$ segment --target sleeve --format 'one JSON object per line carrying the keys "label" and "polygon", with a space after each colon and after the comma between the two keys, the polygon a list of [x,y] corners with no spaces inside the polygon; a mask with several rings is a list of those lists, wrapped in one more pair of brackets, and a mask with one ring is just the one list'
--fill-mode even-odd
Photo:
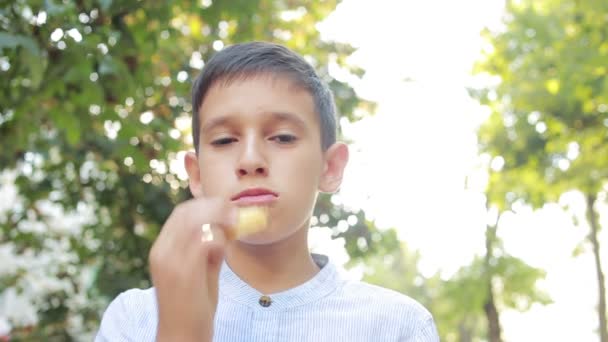
{"label": "sleeve", "polygon": [[437,329],[434,321],[432,317],[429,317],[419,328],[417,333],[416,333],[414,341],[417,342],[438,342],[440,341]]}
{"label": "sleeve", "polygon": [[125,303],[125,295],[123,292],[111,302],[103,315],[101,323],[94,342],[107,342],[114,341],[118,342],[135,341],[134,337],[129,335],[133,330],[132,324],[129,318]]}

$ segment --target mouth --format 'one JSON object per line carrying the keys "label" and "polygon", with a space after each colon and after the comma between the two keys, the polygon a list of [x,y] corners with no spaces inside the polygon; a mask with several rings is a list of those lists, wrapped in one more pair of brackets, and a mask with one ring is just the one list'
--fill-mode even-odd
{"label": "mouth", "polygon": [[250,205],[267,205],[273,203],[278,198],[278,194],[270,190],[262,188],[250,188],[239,193],[231,198],[231,201],[239,205],[245,206]]}

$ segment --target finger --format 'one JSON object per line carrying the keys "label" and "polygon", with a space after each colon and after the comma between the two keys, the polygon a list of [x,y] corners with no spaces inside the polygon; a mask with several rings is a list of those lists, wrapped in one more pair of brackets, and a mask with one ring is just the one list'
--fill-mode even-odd
{"label": "finger", "polygon": [[196,248],[192,248],[188,254],[188,258],[197,258],[198,260],[194,262],[195,271],[198,275],[197,277],[201,287],[200,290],[207,294],[214,308],[217,304],[217,300],[219,284],[219,273],[224,260],[225,250],[225,244],[220,240],[211,240],[209,241],[201,242]]}
{"label": "finger", "polygon": [[224,260],[225,252],[225,244],[221,241],[213,241],[207,243],[207,271],[206,269],[208,296],[212,302],[214,308],[217,304],[218,293],[219,287],[219,274]]}
{"label": "finger", "polygon": [[213,231],[211,228],[211,225],[207,223],[206,223],[201,226],[201,242],[211,241],[214,240],[214,236]]}
{"label": "finger", "polygon": [[219,199],[201,198],[186,201],[178,205],[174,211],[176,216],[176,223],[171,225],[175,235],[176,243],[181,247],[185,247],[189,244],[201,240],[194,238],[199,236],[203,225],[210,224],[214,226],[223,227],[232,225],[236,220],[235,208],[229,204]]}
{"label": "finger", "polygon": [[220,225],[214,224],[216,225],[210,225],[211,235],[213,236],[213,240],[219,242],[223,244],[227,242],[227,237],[231,228],[226,226]]}
{"label": "finger", "polygon": [[226,244],[219,241],[213,241],[207,243],[206,249],[206,253],[207,271],[210,276],[217,275],[222,264],[224,260],[225,248]]}
{"label": "finger", "polygon": [[236,214],[233,212],[234,206],[221,199],[217,198],[196,198],[184,202],[180,204],[182,210],[183,210],[185,222],[188,226],[194,226],[199,227],[204,223],[224,225],[227,226],[234,224],[236,221]]}
{"label": "finger", "polygon": [[202,259],[200,263],[203,268],[202,269],[204,273],[215,274],[219,273],[219,269],[223,261],[226,238],[224,233],[224,229],[217,225],[203,224],[200,233],[200,244],[196,249],[200,251],[198,255]]}
{"label": "finger", "polygon": [[205,263],[208,268],[208,272],[213,272],[220,267],[224,257],[223,253],[226,243],[226,237],[223,229],[215,225],[204,224],[201,233],[201,248],[208,249],[201,254],[205,259]]}

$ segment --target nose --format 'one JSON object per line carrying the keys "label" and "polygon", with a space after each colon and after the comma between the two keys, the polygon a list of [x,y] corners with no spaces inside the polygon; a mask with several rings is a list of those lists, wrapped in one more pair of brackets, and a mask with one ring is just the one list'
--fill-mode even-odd
{"label": "nose", "polygon": [[240,155],[236,171],[238,178],[249,176],[268,176],[268,170],[267,161],[262,150],[261,144],[256,137],[248,137],[243,145],[243,149]]}

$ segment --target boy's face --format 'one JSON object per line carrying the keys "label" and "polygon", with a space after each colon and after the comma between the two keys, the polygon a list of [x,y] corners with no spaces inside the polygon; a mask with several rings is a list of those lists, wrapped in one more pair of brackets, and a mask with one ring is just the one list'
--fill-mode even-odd
{"label": "boy's face", "polygon": [[202,196],[219,197],[241,206],[260,204],[269,207],[269,227],[264,231],[241,240],[253,244],[267,244],[285,239],[307,225],[314,206],[318,191],[333,192],[339,187],[348,157],[347,145],[336,143],[323,153],[321,146],[319,119],[316,113],[312,96],[305,90],[295,87],[289,79],[284,77],[259,76],[232,82],[227,85],[218,82],[209,89],[199,111],[201,118],[199,154],[189,153],[186,157],[186,166],[190,179],[190,188],[195,197]]}

